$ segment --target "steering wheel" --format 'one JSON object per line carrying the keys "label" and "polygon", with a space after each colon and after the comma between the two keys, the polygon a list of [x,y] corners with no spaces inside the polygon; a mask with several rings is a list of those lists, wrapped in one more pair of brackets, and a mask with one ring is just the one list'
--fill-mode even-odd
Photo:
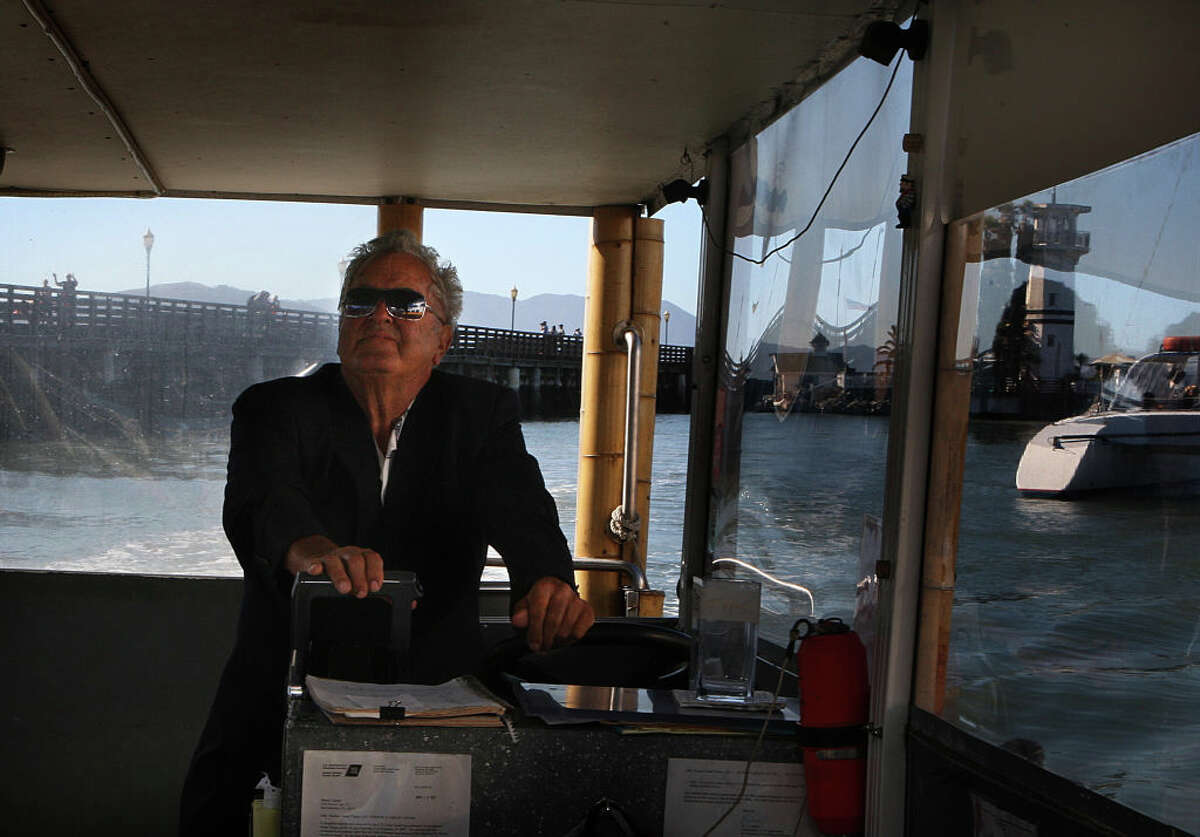
{"label": "steering wheel", "polygon": [[638,622],[596,622],[583,638],[570,645],[543,652],[530,652],[523,636],[514,636],[496,643],[485,655],[483,670],[489,674],[506,673],[528,682],[663,689],[687,688],[693,638],[684,632],[668,627]]}

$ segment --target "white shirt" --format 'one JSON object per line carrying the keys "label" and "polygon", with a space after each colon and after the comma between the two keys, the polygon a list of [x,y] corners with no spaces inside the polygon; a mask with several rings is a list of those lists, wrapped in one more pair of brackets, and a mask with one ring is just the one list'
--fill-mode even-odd
{"label": "white shirt", "polygon": [[402,428],[408,411],[406,410],[394,423],[390,434],[386,451],[381,451],[376,443],[375,447],[380,467],[380,502],[383,503],[387,488],[390,462],[395,453]]}

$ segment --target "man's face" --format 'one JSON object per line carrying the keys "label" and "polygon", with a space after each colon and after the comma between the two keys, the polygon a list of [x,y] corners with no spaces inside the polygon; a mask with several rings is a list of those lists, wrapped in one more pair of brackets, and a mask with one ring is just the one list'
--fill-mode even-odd
{"label": "man's face", "polygon": [[440,321],[446,314],[440,299],[436,296],[428,269],[418,258],[405,253],[390,253],[376,257],[367,263],[351,283],[350,289],[364,287],[387,289],[409,288],[424,295],[430,306],[421,320],[412,321],[393,318],[381,301],[369,316],[358,318],[341,317],[339,329],[338,353],[346,373],[364,375],[399,375],[417,377],[423,382],[448,349],[454,330]]}

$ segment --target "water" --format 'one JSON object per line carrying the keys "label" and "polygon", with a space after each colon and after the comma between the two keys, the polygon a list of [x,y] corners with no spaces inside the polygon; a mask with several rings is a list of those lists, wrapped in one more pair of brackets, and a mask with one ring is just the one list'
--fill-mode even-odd
{"label": "water", "polygon": [[[77,438],[59,442],[25,442],[0,446],[0,565],[6,568],[217,576],[241,576],[241,571],[220,526],[228,442],[227,422],[219,421],[182,428],[164,438],[93,441]],[[682,529],[688,429],[688,416],[662,416],[659,422],[654,454],[655,477],[649,550],[651,584],[674,596]],[[562,529],[573,548],[577,467],[578,422],[528,422],[524,429],[528,448],[538,457],[548,489],[558,504]]]}
{"label": "water", "polygon": [[238,576],[242,573],[220,527],[228,436],[225,426],[192,428],[161,440],[92,443],[84,440],[0,445],[0,566],[10,568],[129,573]]}
{"label": "water", "polygon": [[1013,491],[1011,480],[1026,439],[1039,428],[1027,423],[980,423],[973,428],[967,454],[946,716],[999,742],[1020,738],[1036,741],[1045,751],[1045,766],[1169,823],[1200,832],[1200,726],[1195,709],[1200,703],[1200,534],[1200,504],[1195,496],[1146,493],[1104,496],[1078,502],[1023,498]]}
{"label": "water", "polygon": [[[968,441],[945,717],[996,743],[1027,738],[1043,750],[1046,767],[1176,826],[1200,832],[1200,725],[1194,708],[1200,705],[1200,506],[1194,496],[1138,495],[1069,502],[1021,498],[1011,483],[1021,451],[1037,424],[976,422]],[[220,525],[228,427],[221,423],[188,427],[165,439],[99,443],[85,440],[0,446],[0,565],[13,568],[231,576],[241,574]],[[869,417],[753,414],[745,416],[739,495],[722,511],[717,556],[736,557],[811,591],[817,615],[852,617],[864,515],[882,516],[888,420]],[[674,613],[684,506],[688,416],[658,417],[647,571],[651,585],[667,592],[667,612]],[[538,457],[570,543],[574,539],[577,421],[526,423],[527,444]],[[811,608],[806,594],[764,583],[761,633],[776,639]]]}
{"label": "water", "polygon": [[716,556],[738,558],[811,592],[812,600],[798,591],[766,583],[763,587],[761,634],[786,645],[789,630],[799,616],[838,616],[849,623],[853,618],[864,517],[882,517],[888,420],[882,417],[806,414],[792,414],[780,422],[773,414],[755,413],[744,416],[739,491],[736,501],[729,501],[718,525]]}

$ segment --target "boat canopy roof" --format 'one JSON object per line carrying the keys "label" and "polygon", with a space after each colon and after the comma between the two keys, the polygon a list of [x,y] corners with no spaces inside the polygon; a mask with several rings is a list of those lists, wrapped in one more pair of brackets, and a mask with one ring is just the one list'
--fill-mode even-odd
{"label": "boat canopy roof", "polygon": [[[609,204],[654,203],[659,184],[704,170],[700,159],[710,141],[721,135],[744,136],[768,123],[852,60],[866,24],[896,14],[897,2],[837,0],[798,4],[789,0],[679,0],[668,4],[515,0],[378,3],[374,0],[304,3],[270,0],[249,4],[225,0],[186,4],[130,0],[6,1],[0,5],[0,144],[12,149],[0,180],[0,195],[54,194],[239,197],[374,202],[397,196],[418,198],[428,205],[495,204],[571,212]],[[681,161],[685,151],[695,160],[694,169]]]}
{"label": "boat canopy roof", "polygon": [[[0,3],[0,145],[11,149],[0,177],[0,195],[110,195],[250,198],[382,203],[408,197],[430,206],[587,214],[602,204],[645,204],[652,213],[663,205],[662,183],[702,177],[713,142],[734,153],[851,63],[869,23],[911,15],[915,4],[888,0],[675,0],[657,4],[638,0],[327,2],[203,0],[198,5],[126,0],[5,0]],[[1200,124],[1200,65],[1186,33],[1200,29],[1200,5],[1191,0],[1155,0],[1136,9],[1119,0],[980,3],[969,0],[940,0],[918,6],[931,20],[932,42],[919,71],[918,126],[931,167],[919,173],[921,200],[943,223],[1056,187],[1037,197],[1077,208],[1079,271],[1183,300],[1200,301],[1191,231],[1200,212],[1200,168],[1191,161]],[[854,136],[863,116],[831,93],[795,130],[812,138]],[[908,104],[897,102],[856,154],[891,154],[908,126]],[[846,228],[864,228],[891,214],[890,202],[867,213],[847,211],[844,202],[864,195],[848,181],[828,208]],[[811,153],[789,161],[788,171],[799,175]],[[773,170],[760,140],[757,154],[768,179]],[[846,141],[829,139],[829,156],[839,156]]]}

